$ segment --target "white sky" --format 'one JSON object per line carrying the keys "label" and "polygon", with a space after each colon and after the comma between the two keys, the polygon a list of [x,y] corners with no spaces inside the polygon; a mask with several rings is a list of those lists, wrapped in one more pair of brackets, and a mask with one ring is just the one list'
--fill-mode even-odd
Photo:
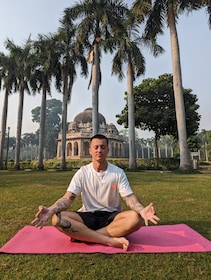
{"label": "white sky", "polygon": [[[198,112],[201,116],[200,129],[211,130],[211,125],[210,121],[211,113],[210,107],[211,103],[211,94],[210,89],[211,80],[210,76],[211,58],[210,52],[211,48],[211,33],[208,26],[208,17],[202,10],[180,18],[177,26],[179,39],[183,82],[183,87],[192,89],[193,93],[197,95],[200,108]],[[36,39],[38,33],[45,34],[51,32],[55,32],[59,26],[59,20],[62,16],[64,9],[79,1],[63,0],[38,0],[34,1],[24,0],[0,0],[0,51],[5,53],[4,44],[6,38],[14,40],[14,43],[20,45],[24,43],[31,34],[32,39]],[[120,83],[116,77],[111,75],[111,56],[104,55],[101,68],[102,74],[102,83],[99,94],[99,112],[104,115],[107,123],[114,123],[120,131],[124,127],[116,125],[116,119],[115,115],[120,113],[125,106],[124,93],[126,90],[126,79]],[[159,37],[159,42],[166,51],[163,55],[158,58],[154,58],[149,54],[147,50],[143,50],[146,61],[146,71],[145,75],[136,81],[136,85],[141,83],[142,79],[151,78],[156,78],[165,73],[171,73],[171,59],[169,35],[168,29],[164,34]],[[68,121],[72,121],[77,114],[91,106],[91,90],[87,89],[89,79],[78,77],[74,85],[72,93],[72,100],[68,107]],[[41,98],[40,94],[33,96],[28,96],[26,92],[24,103],[24,109],[22,133],[33,132],[38,128],[38,124],[32,122],[31,117],[31,110],[41,104]],[[18,101],[18,94],[16,93],[9,98],[8,119],[7,126],[10,126],[11,136],[15,136],[16,132],[17,107]],[[0,119],[2,108],[3,98],[4,92],[0,91]],[[52,86],[52,96],[57,99],[62,99]],[[149,137],[154,134],[144,132],[139,132],[140,137]],[[126,1],[125,2],[132,3],[132,1]]]}

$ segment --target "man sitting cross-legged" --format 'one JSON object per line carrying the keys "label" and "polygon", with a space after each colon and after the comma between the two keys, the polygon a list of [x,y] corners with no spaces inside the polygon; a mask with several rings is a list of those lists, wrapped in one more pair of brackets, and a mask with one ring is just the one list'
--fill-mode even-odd
{"label": "man sitting cross-legged", "polygon": [[[64,196],[59,199],[50,207],[39,206],[39,210],[31,224],[36,226],[42,228],[47,221],[52,217],[52,224],[61,231],[73,239],[89,242],[102,244],[115,247],[120,247],[127,251],[129,242],[125,236],[137,230],[143,225],[148,225],[148,220],[157,225],[159,218],[156,216],[154,207],[152,203],[145,207],[141,203],[130,187],[128,180],[123,170],[107,161],[107,156],[109,151],[108,144],[108,140],[104,135],[98,134],[91,138],[90,143],[89,151],[92,158],[92,163],[83,166],[76,172],[71,181]],[[66,210],[71,206],[78,195],[82,196],[82,206],[77,212]],[[130,210],[122,211],[121,202],[121,198],[125,201]]]}

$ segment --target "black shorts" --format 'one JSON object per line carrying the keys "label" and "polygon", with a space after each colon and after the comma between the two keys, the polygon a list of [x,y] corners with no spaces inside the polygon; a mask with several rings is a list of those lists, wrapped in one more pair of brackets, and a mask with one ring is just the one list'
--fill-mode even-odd
{"label": "black shorts", "polygon": [[76,212],[79,214],[83,221],[86,226],[91,229],[94,230],[101,229],[99,228],[105,227],[111,223],[115,217],[119,212],[117,211],[113,212],[101,211],[97,211],[93,212]]}

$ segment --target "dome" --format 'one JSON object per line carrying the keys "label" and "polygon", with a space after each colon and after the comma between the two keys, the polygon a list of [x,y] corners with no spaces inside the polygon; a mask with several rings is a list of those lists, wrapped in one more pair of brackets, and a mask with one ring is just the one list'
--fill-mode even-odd
{"label": "dome", "polygon": [[118,131],[116,127],[112,122],[111,124],[109,124],[107,125],[107,129],[109,133],[118,134]]}
{"label": "dome", "polygon": [[116,126],[112,123],[110,124],[108,124],[108,128],[111,129],[117,130]]}
{"label": "dome", "polygon": [[[77,117],[74,118],[74,122],[77,123],[92,123],[92,108],[88,108],[86,109],[82,112],[75,116]],[[99,124],[104,124],[102,123],[106,124],[106,121],[103,115],[99,113],[98,112],[98,116]]]}

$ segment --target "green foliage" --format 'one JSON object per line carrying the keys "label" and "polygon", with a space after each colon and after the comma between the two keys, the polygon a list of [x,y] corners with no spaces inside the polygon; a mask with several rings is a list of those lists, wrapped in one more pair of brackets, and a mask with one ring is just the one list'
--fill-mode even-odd
{"label": "green foliage", "polygon": [[179,168],[179,159],[173,158],[163,158],[158,160],[156,159],[137,159],[137,165],[139,170],[174,170]]}
{"label": "green foliage", "polygon": [[[20,280],[45,280],[61,280],[65,279],[82,280],[89,279],[102,280],[123,280],[144,279],[148,280],[155,279],[169,279],[179,280],[184,279],[209,280],[211,268],[211,253],[179,253],[157,254],[116,254],[112,255],[102,254],[78,254],[42,255],[12,255],[2,254],[0,265],[0,279],[5,280],[15,279]],[[140,172],[131,172],[127,173],[128,178],[131,185],[144,204],[154,201],[157,212],[161,219],[160,224],[170,224],[185,223],[207,238],[211,240],[210,206],[210,187],[211,173],[197,174],[177,174],[170,172],[144,171]],[[0,238],[1,247],[23,227],[30,224],[37,210],[38,205],[42,204],[48,206],[63,195],[74,172],[14,172],[2,172],[0,174],[0,185],[1,197],[0,210],[2,214],[0,218],[1,233]],[[81,201],[77,199],[72,210],[79,209]]]}
{"label": "green foliage", "polygon": [[[159,162],[158,160],[153,158],[149,159],[145,159],[139,158],[137,160],[137,170],[174,170],[179,168],[179,160],[174,158],[167,158],[159,159]],[[91,159],[67,159],[66,164],[67,170],[74,170],[78,169],[82,166],[91,162]],[[44,160],[44,170],[60,170],[61,165],[61,161],[57,159],[50,159],[48,160]],[[124,170],[128,170],[129,159],[125,158],[108,158],[109,162],[114,164],[116,165]],[[20,161],[20,169],[23,170],[29,170],[29,169],[33,170],[37,170],[37,164],[38,164],[37,160],[26,160],[24,161]],[[14,162],[15,161],[12,160],[8,161],[8,169],[13,171],[14,167]]]}
{"label": "green foliage", "polygon": [[[134,88],[135,108],[135,126],[144,130],[148,130],[154,132],[157,139],[159,139],[161,135],[171,135],[177,138],[177,125],[176,118],[174,97],[173,88],[173,79],[171,74],[162,74],[158,79],[150,78],[143,80],[142,83]],[[200,117],[196,110],[200,107],[197,103],[198,99],[195,95],[191,93],[191,89],[183,89],[186,114],[187,132],[187,136],[189,137],[195,134],[198,129],[199,125]],[[128,116],[128,108],[127,103],[125,107],[122,111],[121,114],[117,115],[118,119],[118,124],[124,124],[127,128],[128,124],[127,122]]]}
{"label": "green foliage", "polygon": [[190,138],[188,142],[191,151],[196,151],[200,150],[200,158],[206,162],[211,159],[211,131],[202,130],[202,131]]}
{"label": "green foliage", "polygon": [[21,141],[22,145],[24,144],[29,145],[38,145],[38,134],[37,132],[35,133],[27,133],[23,134]]}
{"label": "green foliage", "polygon": [[[61,121],[62,106],[62,102],[59,100],[55,99],[51,99],[46,101],[46,110],[45,131],[45,139],[44,143],[45,143],[46,152],[49,158],[52,158],[56,156],[56,148],[57,150],[56,140],[60,131]],[[40,112],[41,108],[42,107],[38,106],[31,111],[32,115],[32,121],[35,122],[39,123],[40,121]]]}
{"label": "green foliage", "polygon": [[211,156],[211,130],[206,132],[205,144],[208,151],[208,157],[210,160]]}
{"label": "green foliage", "polygon": [[190,151],[193,152],[197,152],[200,148],[200,143],[199,139],[198,134],[194,135],[193,135],[188,138],[188,146]]}

